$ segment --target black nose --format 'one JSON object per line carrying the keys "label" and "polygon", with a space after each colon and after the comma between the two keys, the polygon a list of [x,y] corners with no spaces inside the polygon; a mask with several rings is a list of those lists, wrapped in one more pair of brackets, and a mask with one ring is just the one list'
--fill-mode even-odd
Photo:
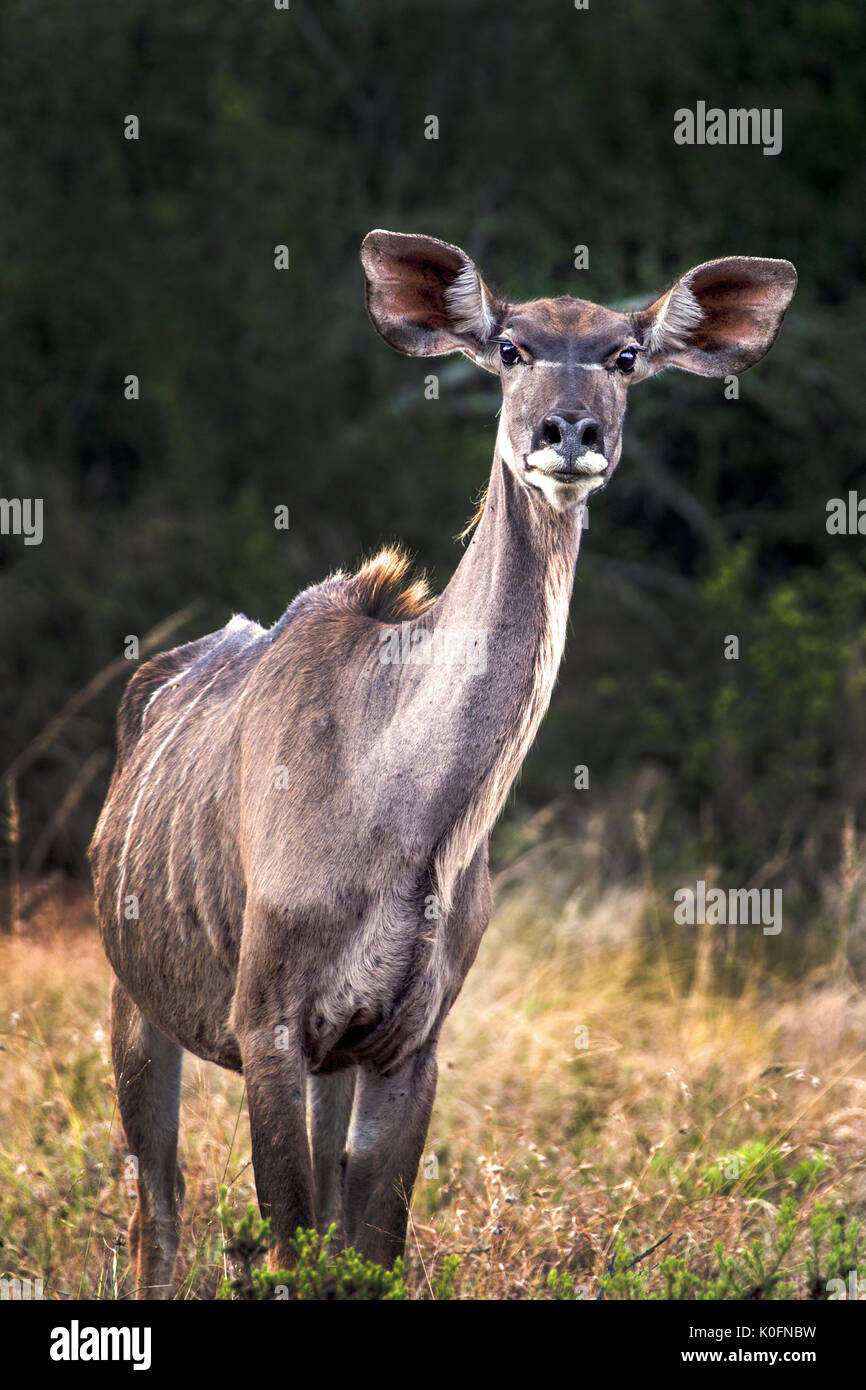
{"label": "black nose", "polygon": [[538,427],[536,448],[552,447],[566,459],[574,459],[586,450],[600,450],[602,433],[599,421],[592,414],[561,410],[546,416]]}

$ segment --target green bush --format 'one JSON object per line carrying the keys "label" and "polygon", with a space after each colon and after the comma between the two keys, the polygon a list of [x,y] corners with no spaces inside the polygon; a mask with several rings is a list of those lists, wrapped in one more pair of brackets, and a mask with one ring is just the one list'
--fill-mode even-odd
{"label": "green bush", "polygon": [[241,1266],[241,1272],[233,1278],[224,1280],[217,1295],[218,1299],[251,1301],[296,1300],[302,1301],[321,1300],[395,1301],[407,1299],[404,1264],[399,1258],[391,1271],[365,1260],[352,1248],[341,1250],[332,1256],[329,1247],[336,1229],[332,1226],[323,1237],[315,1231],[299,1228],[290,1243],[296,1258],[293,1268],[273,1271],[259,1267],[254,1263],[274,1245],[269,1221],[259,1219],[255,1206],[250,1204],[238,1220],[227,1207],[227,1189],[221,1188],[217,1211],[225,1234],[225,1249]]}
{"label": "green bush", "polygon": [[[716,1241],[709,1269],[703,1272],[691,1268],[686,1257],[668,1256],[659,1262],[657,1279],[653,1266],[646,1270],[628,1249],[624,1238],[620,1236],[610,1271],[599,1280],[605,1297],[623,1301],[644,1300],[697,1301],[830,1299],[829,1281],[840,1278],[847,1287],[850,1274],[859,1275],[857,1261],[862,1242],[860,1222],[817,1202],[808,1221],[803,1256],[796,1256],[796,1234],[804,1223],[802,1204],[794,1195],[784,1196],[772,1231],[753,1239],[741,1253],[728,1254]],[[550,1285],[552,1298],[571,1297],[570,1293],[556,1291],[561,1285]]]}

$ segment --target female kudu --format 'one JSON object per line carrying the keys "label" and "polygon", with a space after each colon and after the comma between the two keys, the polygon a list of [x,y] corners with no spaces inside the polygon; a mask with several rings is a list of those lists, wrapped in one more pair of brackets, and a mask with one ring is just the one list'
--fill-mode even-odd
{"label": "female kudu", "polygon": [[760,360],[776,337],[797,279],[788,261],[736,257],[712,261],[691,270],[645,310],[625,314],[570,297],[511,304],[494,296],[465,252],[433,238],[374,231],[361,248],[369,313],[382,338],[402,352],[424,356],[461,351],[502,380],[503,404],[486,504],[460,565],[438,599],[405,580],[405,560],[385,551],[354,575],[337,574],[302,593],[269,631],[238,616],[222,630],[147,661],[131,680],[120,707],[117,764],[91,849],[102,938],[114,971],[112,1041],[120,1111],[140,1178],[129,1240],[140,1297],[169,1295],[179,1234],[178,1110],[183,1049],[244,1074],[248,1091],[255,1176],[261,1210],[272,1218],[278,1263],[286,1263],[294,1229],[338,1221],[343,1241],[387,1264],[403,1250],[409,1200],[435,1094],[437,1040],[491,916],[486,840],[546,710],[560,662],[586,499],[606,483],[618,463],[628,388],[668,364],[708,377],[736,373]]}

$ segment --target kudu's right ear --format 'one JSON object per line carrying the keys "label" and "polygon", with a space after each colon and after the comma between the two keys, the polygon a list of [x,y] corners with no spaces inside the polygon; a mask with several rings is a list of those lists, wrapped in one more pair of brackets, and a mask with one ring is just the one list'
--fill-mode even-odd
{"label": "kudu's right ear", "polygon": [[366,235],[361,248],[361,260],[366,282],[366,302],[369,315],[380,336],[393,348],[409,355],[432,356],[461,351],[495,374],[498,368],[489,356],[488,341],[496,331],[500,307],[484,283],[474,263],[460,248],[432,237],[375,230]]}

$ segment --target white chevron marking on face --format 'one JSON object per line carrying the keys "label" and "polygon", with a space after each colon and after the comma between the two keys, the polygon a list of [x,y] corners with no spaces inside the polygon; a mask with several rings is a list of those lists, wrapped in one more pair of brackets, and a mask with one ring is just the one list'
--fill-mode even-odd
{"label": "white chevron marking on face", "polygon": [[[569,366],[571,364],[565,360],[543,359],[533,359],[532,363],[533,367],[552,367]],[[604,363],[581,363],[577,364],[578,370],[596,371],[607,370]]]}

